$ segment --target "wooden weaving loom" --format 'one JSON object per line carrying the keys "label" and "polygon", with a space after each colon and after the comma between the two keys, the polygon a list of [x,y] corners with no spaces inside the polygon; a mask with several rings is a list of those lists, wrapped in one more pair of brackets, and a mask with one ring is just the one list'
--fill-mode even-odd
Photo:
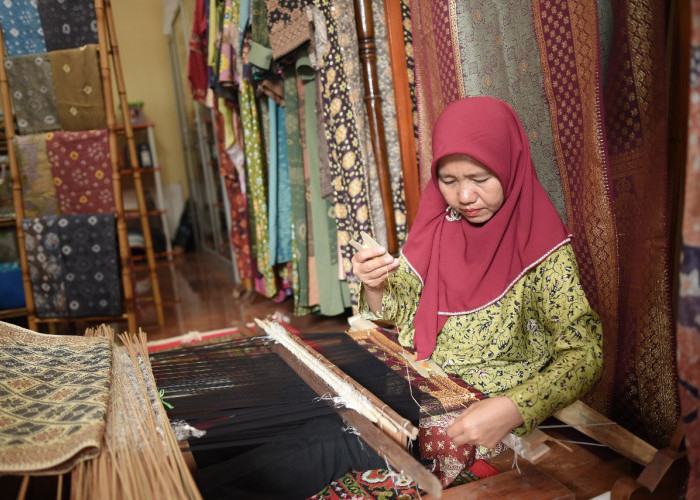
{"label": "wooden weaving loom", "polygon": [[[516,463],[513,450],[509,450],[486,461],[503,473],[482,480],[442,490],[439,481],[404,450],[409,438],[414,440],[415,430],[400,418],[377,419],[372,423],[354,410],[341,410],[341,416],[358,431],[377,452],[388,459],[392,466],[409,476],[433,498],[496,497],[515,494],[519,497],[546,498],[592,498],[608,492],[613,499],[644,498],[679,498],[688,474],[688,461],[682,448],[682,436],[679,432],[669,447],[658,450],[578,400],[553,416],[563,424],[544,432],[543,425],[517,444],[520,459]],[[350,331],[346,332],[351,338],[373,341],[383,352],[403,357],[421,376],[440,379],[445,376],[435,364],[417,364],[409,353],[383,335],[373,323],[352,317]],[[329,388],[303,361],[277,345],[276,350],[318,394],[328,393]],[[289,335],[287,342],[297,343],[300,349],[314,358],[322,357],[295,335]],[[270,322],[258,322],[265,331],[281,330],[281,325]],[[347,380],[347,376],[327,360],[322,360],[332,372]],[[392,416],[392,411],[368,393],[378,409]],[[350,384],[365,395],[367,390],[351,379]]]}

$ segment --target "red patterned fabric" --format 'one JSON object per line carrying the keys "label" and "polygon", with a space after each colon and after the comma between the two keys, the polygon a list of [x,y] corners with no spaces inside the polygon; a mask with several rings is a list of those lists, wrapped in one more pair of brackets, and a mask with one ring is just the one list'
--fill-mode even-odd
{"label": "red patterned fabric", "polygon": [[109,152],[108,130],[92,130],[91,131],[69,132],[64,131],[50,132],[45,135],[47,154],[52,171],[61,213],[65,215],[84,214],[113,213],[115,209],[112,175]]}
{"label": "red patterned fabric", "polygon": [[[538,180],[530,154],[529,142],[516,113],[505,102],[489,97],[473,97],[453,102],[442,112],[433,130],[433,156],[430,181],[424,190],[415,221],[403,250],[403,254],[424,284],[414,322],[415,330],[414,343],[420,360],[429,358],[434,349],[437,336],[449,315],[461,315],[483,308],[499,300],[523,274],[568,240],[565,226]],[[442,158],[455,153],[466,154],[494,171],[504,189],[504,204],[485,224],[475,225],[462,218],[453,221],[446,215],[447,204],[439,189],[437,178],[437,162]]]}
{"label": "red patterned fabric", "polygon": [[207,44],[207,23],[206,0],[196,0],[195,4],[193,24],[189,43],[188,66],[188,79],[194,100],[205,101],[208,85]]}

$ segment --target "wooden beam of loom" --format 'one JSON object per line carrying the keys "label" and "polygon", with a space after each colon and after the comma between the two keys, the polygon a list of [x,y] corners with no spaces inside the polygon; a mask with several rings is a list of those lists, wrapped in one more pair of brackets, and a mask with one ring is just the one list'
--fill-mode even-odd
{"label": "wooden beam of loom", "polygon": [[[438,479],[416,460],[394,438],[387,436],[387,430],[391,430],[391,426],[374,425],[369,419],[355,410],[345,409],[338,413],[344,421],[358,431],[361,438],[392,466],[411,478],[423,489],[436,498],[440,498],[442,491],[442,487]],[[272,351],[278,355],[321,397],[337,393],[320,376],[312,370],[288,348],[279,344],[272,347]],[[300,339],[286,331],[279,323],[273,323],[278,327],[284,329],[293,341],[299,343],[300,347],[327,365],[330,370],[336,373],[355,389],[362,391],[366,394],[372,394],[367,391]],[[399,425],[399,429],[408,429],[414,440],[417,435],[417,429],[409,422],[397,415],[398,419],[406,422]],[[255,319],[259,326],[267,333],[275,338],[271,322],[265,322]],[[389,414],[395,412],[374,396],[382,412]]]}

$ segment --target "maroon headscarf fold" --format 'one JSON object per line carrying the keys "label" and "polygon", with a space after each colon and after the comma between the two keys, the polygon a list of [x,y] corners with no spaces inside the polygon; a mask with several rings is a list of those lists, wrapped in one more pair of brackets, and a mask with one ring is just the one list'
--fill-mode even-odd
{"label": "maroon headscarf fold", "polygon": [[[509,105],[492,97],[471,97],[454,102],[443,111],[435,125],[433,135],[433,161],[431,167],[431,179],[423,191],[417,215],[402,253],[424,284],[414,323],[415,329],[414,344],[419,359],[427,359],[433,352],[438,334],[450,315],[459,315],[479,310],[499,300],[524,274],[569,240],[566,228],[537,178],[531,158],[527,137],[516,114]],[[453,221],[446,219],[448,205],[438,189],[436,167],[440,158],[457,153],[466,154],[491,169],[501,182],[504,192],[504,205],[492,218],[483,225],[473,225],[464,219]]]}

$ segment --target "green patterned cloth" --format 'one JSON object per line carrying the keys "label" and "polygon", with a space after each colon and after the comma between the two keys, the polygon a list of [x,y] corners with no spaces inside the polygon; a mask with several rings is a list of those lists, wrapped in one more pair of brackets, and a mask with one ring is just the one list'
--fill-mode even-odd
{"label": "green patterned cloth", "polygon": [[[525,424],[515,430],[516,434],[523,435],[528,433],[554,412],[582,396],[600,376],[602,368],[602,327],[597,314],[591,309],[579,281],[577,265],[571,244],[567,244],[551,254],[535,268],[526,273],[498,302],[473,313],[449,317],[437,339],[437,344],[431,358],[448,373],[460,377],[469,385],[490,396],[507,396],[517,405]],[[364,317],[389,321],[400,326],[399,341],[403,346],[411,346],[414,332],[413,320],[422,288],[421,282],[402,256],[398,271],[387,280],[382,303],[383,309],[380,317],[370,312],[362,294],[360,310]]]}

